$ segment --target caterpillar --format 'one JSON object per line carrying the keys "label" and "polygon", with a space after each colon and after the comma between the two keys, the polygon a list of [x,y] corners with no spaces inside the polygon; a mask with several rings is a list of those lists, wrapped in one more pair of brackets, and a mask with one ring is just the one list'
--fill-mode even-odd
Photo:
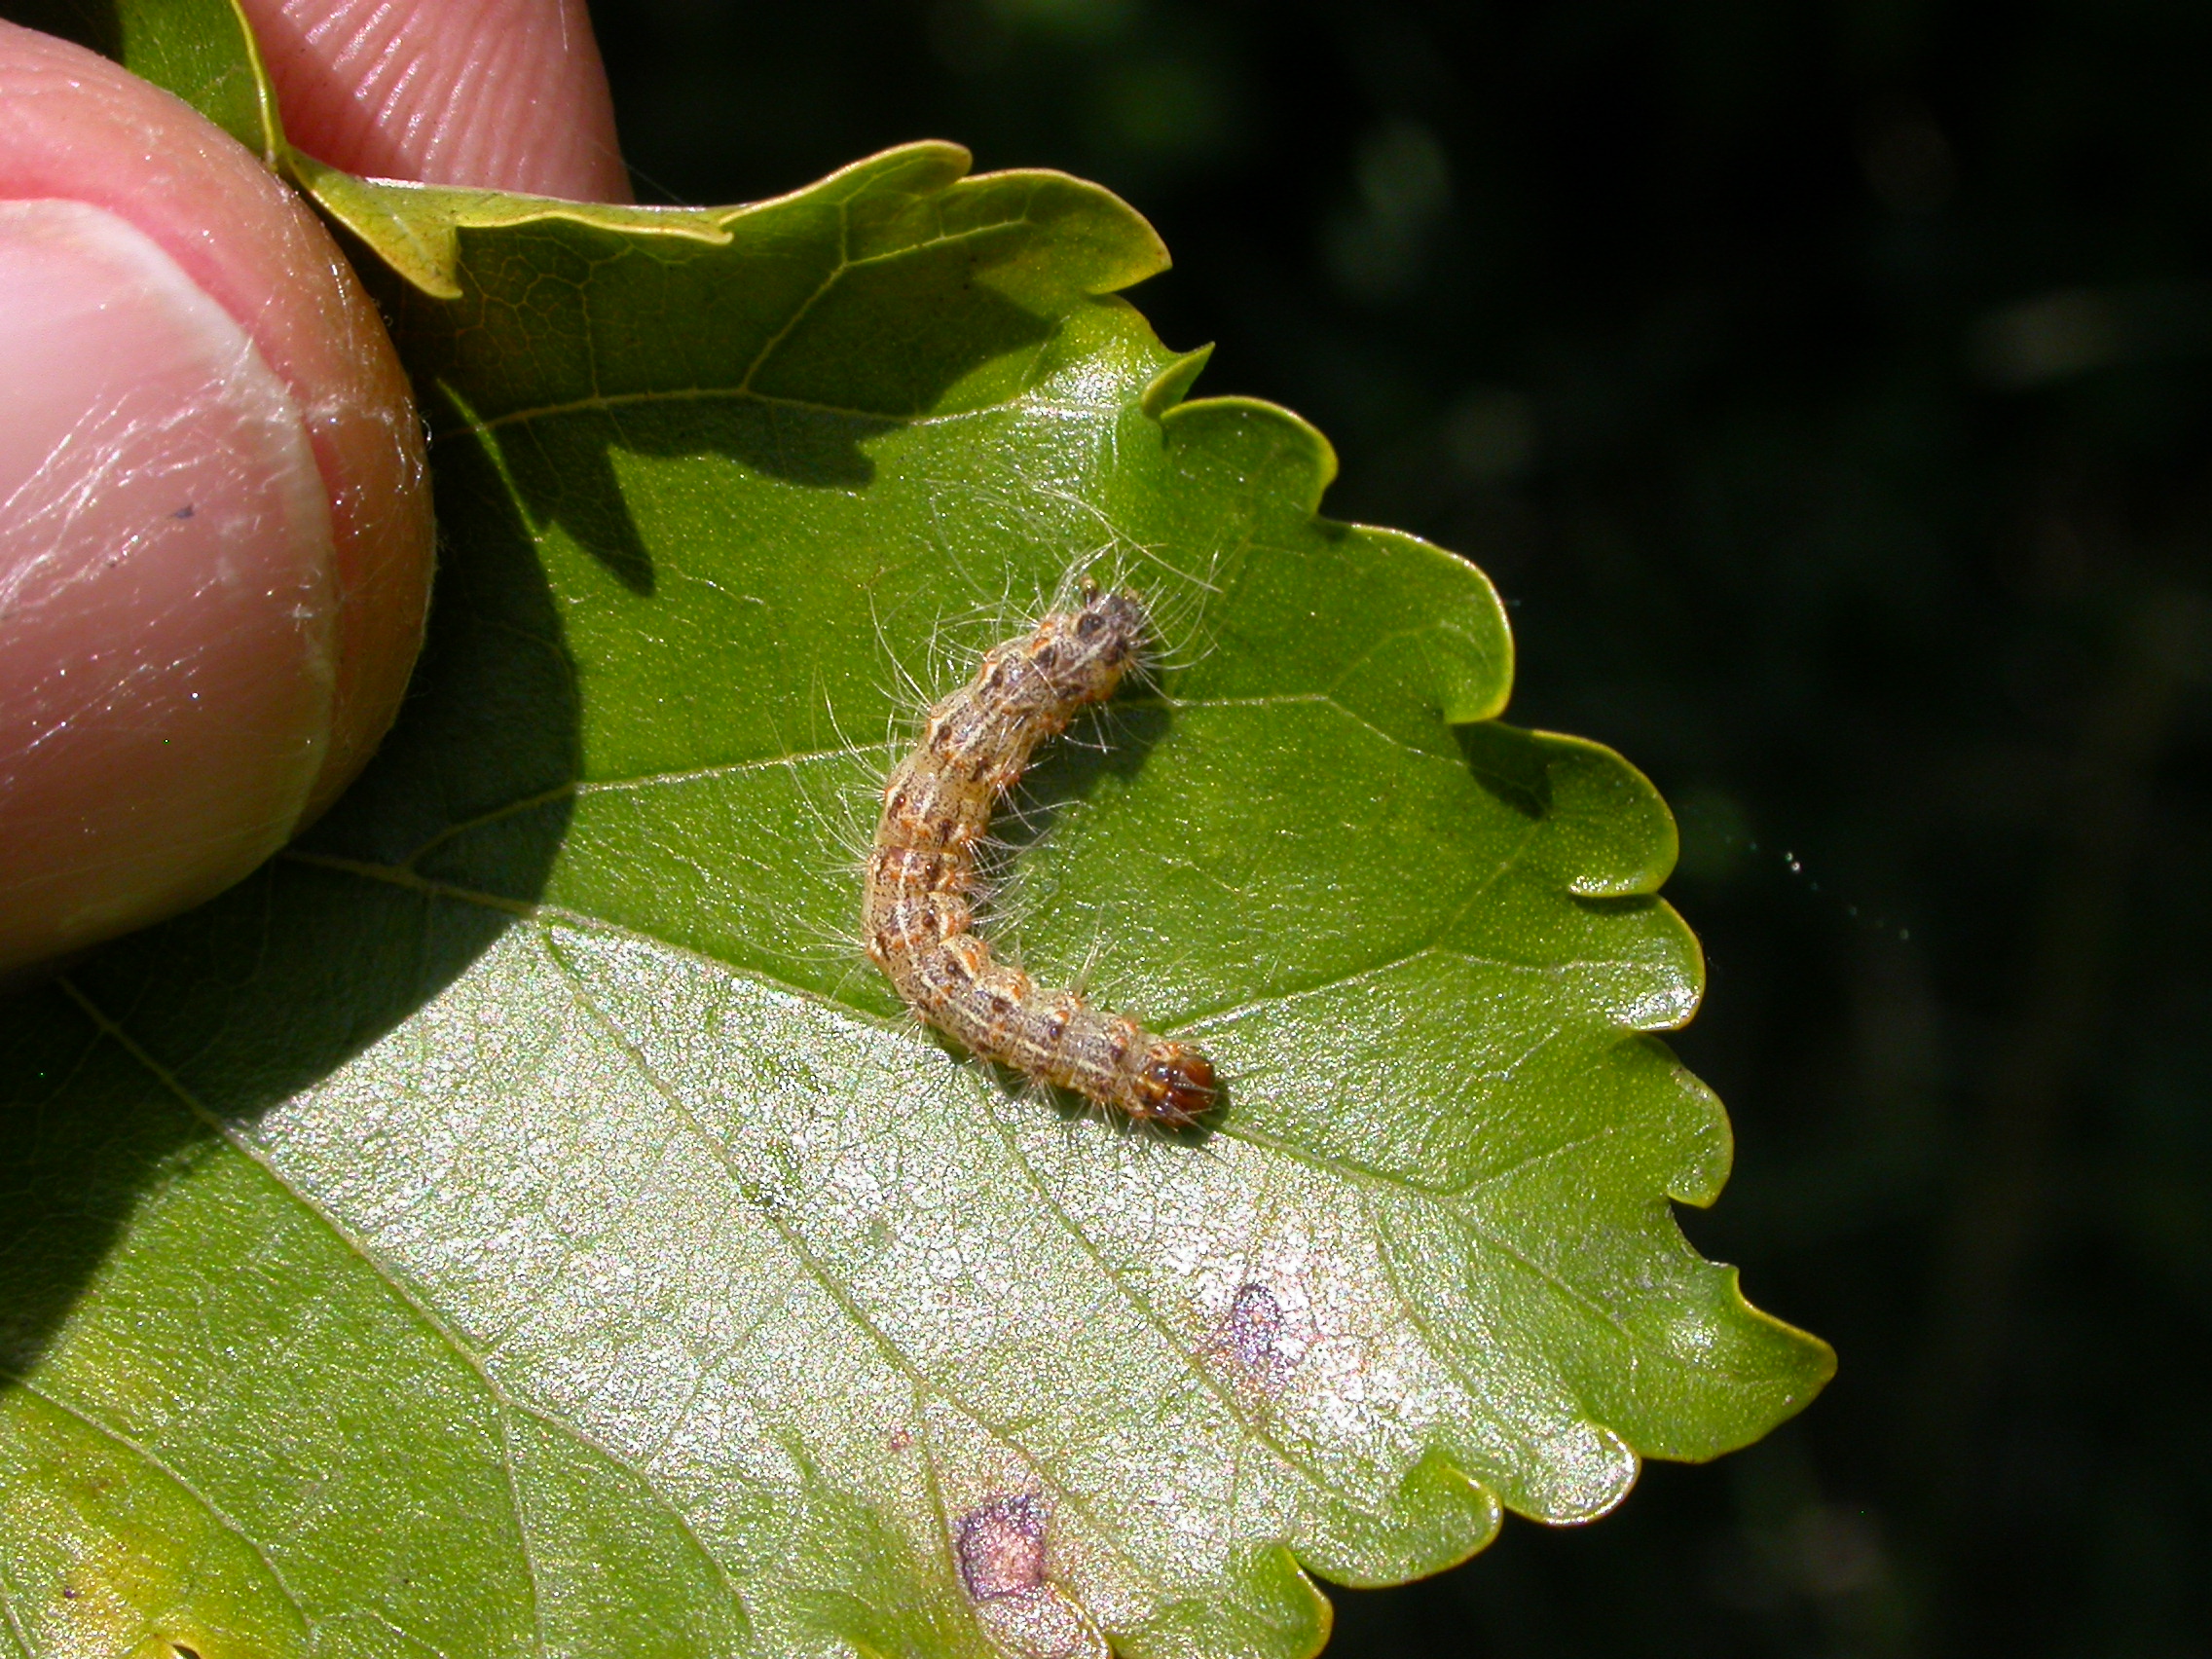
{"label": "caterpillar", "polygon": [[990,647],[971,681],[931,707],[919,744],[894,768],[883,790],[883,810],[866,863],[863,924],[866,952],[916,1014],[979,1056],[1153,1125],[1189,1127],[1216,1104],[1220,1091],[1213,1064],[1197,1047],[1156,1036],[1131,1017],[1094,1009],[1075,990],[1043,991],[1015,966],[999,962],[974,929],[975,851],[999,801],[1022,776],[1037,744],[1063,731],[1077,710],[1109,698],[1140,652],[1151,622],[1144,602],[1126,589],[1102,591],[1087,580],[1080,608],[1046,615],[1032,632]]}

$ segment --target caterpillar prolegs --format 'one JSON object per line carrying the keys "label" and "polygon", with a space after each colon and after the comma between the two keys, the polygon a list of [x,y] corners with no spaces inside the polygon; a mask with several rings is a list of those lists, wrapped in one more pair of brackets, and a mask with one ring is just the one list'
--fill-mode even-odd
{"label": "caterpillar prolegs", "polygon": [[993,645],[971,681],[931,708],[920,743],[891,773],[867,866],[863,920],[867,952],[916,1013],[980,1056],[1144,1121],[1169,1127],[1189,1126],[1215,1104],[1219,1087],[1209,1057],[1191,1045],[1155,1036],[1133,1018],[1093,1009],[1075,990],[1040,990],[1018,968],[997,961],[974,929],[975,851],[1001,797],[1019,780],[1037,744],[1063,731],[1078,710],[1110,697],[1137,656],[1151,622],[1146,608],[1133,592],[1088,589],[1080,608],[1048,614],[1030,634]]}

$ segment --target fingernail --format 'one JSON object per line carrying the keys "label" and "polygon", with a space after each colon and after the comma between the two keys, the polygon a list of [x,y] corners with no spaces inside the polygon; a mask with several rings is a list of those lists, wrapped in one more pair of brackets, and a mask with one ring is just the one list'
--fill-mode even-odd
{"label": "fingernail", "polygon": [[76,947],[187,907],[237,880],[282,843],[299,818],[329,736],[334,611],[329,506],[297,407],[240,327],[150,239],[117,215],[77,202],[0,202],[0,968]]}

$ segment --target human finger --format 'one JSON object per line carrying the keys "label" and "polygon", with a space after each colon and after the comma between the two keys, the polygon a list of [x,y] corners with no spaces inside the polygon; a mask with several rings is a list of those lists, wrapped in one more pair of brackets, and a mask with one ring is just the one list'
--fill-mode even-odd
{"label": "human finger", "polygon": [[244,0],[291,143],[323,162],[359,174],[608,202],[628,202],[631,193],[617,147],[608,84],[583,0]]}
{"label": "human finger", "polygon": [[432,534],[420,428],[395,353],[343,258],[310,212],[237,144],[173,97],[68,43],[0,23],[0,363],[10,391],[0,403],[0,969],[45,958],[190,906],[243,875],[337,795],[389,725],[420,642]]}

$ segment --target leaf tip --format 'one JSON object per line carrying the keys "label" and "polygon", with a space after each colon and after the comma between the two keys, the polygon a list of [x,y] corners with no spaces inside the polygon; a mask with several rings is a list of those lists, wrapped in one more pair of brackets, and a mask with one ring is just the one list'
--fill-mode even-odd
{"label": "leaf tip", "polygon": [[986,201],[992,192],[1020,192],[1021,215],[1035,227],[1051,229],[1060,246],[1070,279],[1083,293],[1095,297],[1122,291],[1168,269],[1172,261],[1165,243],[1154,226],[1128,203],[1099,184],[1054,168],[1017,168],[977,174],[963,181],[959,188]]}
{"label": "leaf tip", "polygon": [[1743,1315],[1795,1362],[1795,1375],[1785,1382],[1777,1400],[1781,1408],[1771,1423],[1757,1431],[1762,1435],[1768,1427],[1799,1413],[1821,1393],[1836,1374],[1839,1360],[1835,1349],[1827,1341],[1772,1313],[1751,1302],[1741,1288],[1739,1270],[1729,1267],[1729,1288]]}
{"label": "leaf tip", "polygon": [[[1735,1147],[1733,1126],[1718,1095],[1678,1059],[1663,1041],[1645,1031],[1628,1040],[1648,1045],[1663,1060],[1685,1103],[1680,1159],[1663,1189],[1671,1201],[1698,1209],[1708,1208],[1718,1199],[1732,1174]],[[1693,995],[1684,1014],[1669,1029],[1684,1024],[1697,1004]],[[1702,984],[1702,952],[1698,955],[1699,988]],[[1689,935],[1693,949],[1697,941]]]}
{"label": "leaf tip", "polygon": [[1756,1306],[1744,1294],[1739,1268],[1722,1263],[1723,1308],[1736,1326],[1732,1370],[1747,1403],[1739,1415],[1732,1414],[1711,1438],[1700,1443],[1653,1449],[1653,1455],[1683,1461],[1704,1461],[1747,1447],[1806,1409],[1835,1376],[1838,1362],[1835,1350],[1826,1341]]}
{"label": "leaf tip", "polygon": [[846,165],[821,179],[782,196],[749,205],[767,206],[820,194],[832,196],[845,192],[856,193],[887,187],[919,196],[934,196],[968,177],[973,166],[973,155],[966,147],[950,140],[925,139],[899,145]]}
{"label": "leaf tip", "polygon": [[1495,1489],[1465,1471],[1442,1447],[1430,1445],[1403,1475],[1385,1510],[1389,1521],[1349,1547],[1341,1535],[1330,1549],[1309,1549],[1300,1559],[1322,1578],[1346,1588],[1380,1588],[1401,1584],[1455,1567],[1492,1545],[1501,1528],[1505,1505]]}
{"label": "leaf tip", "polygon": [[1542,748],[1550,809],[1569,831],[1563,848],[1571,861],[1559,871],[1576,898],[1597,901],[1645,899],[1657,894],[1674,869],[1678,854],[1678,832],[1673,816],[1656,787],[1632,763],[1606,745],[1569,734],[1538,730],[1530,734]]}
{"label": "leaf tip", "polygon": [[1142,413],[1158,423],[1168,411],[1180,404],[1208,362],[1215,349],[1211,342],[1177,356],[1145,387],[1137,402]]}
{"label": "leaf tip", "polygon": [[1288,1543],[1278,1543],[1257,1552],[1249,1564],[1252,1577],[1260,1582],[1261,1600],[1271,1617],[1269,1622],[1285,1637],[1287,1649],[1297,1659],[1315,1659],[1326,1647],[1333,1632],[1334,1610],[1332,1602],[1302,1567]]}

